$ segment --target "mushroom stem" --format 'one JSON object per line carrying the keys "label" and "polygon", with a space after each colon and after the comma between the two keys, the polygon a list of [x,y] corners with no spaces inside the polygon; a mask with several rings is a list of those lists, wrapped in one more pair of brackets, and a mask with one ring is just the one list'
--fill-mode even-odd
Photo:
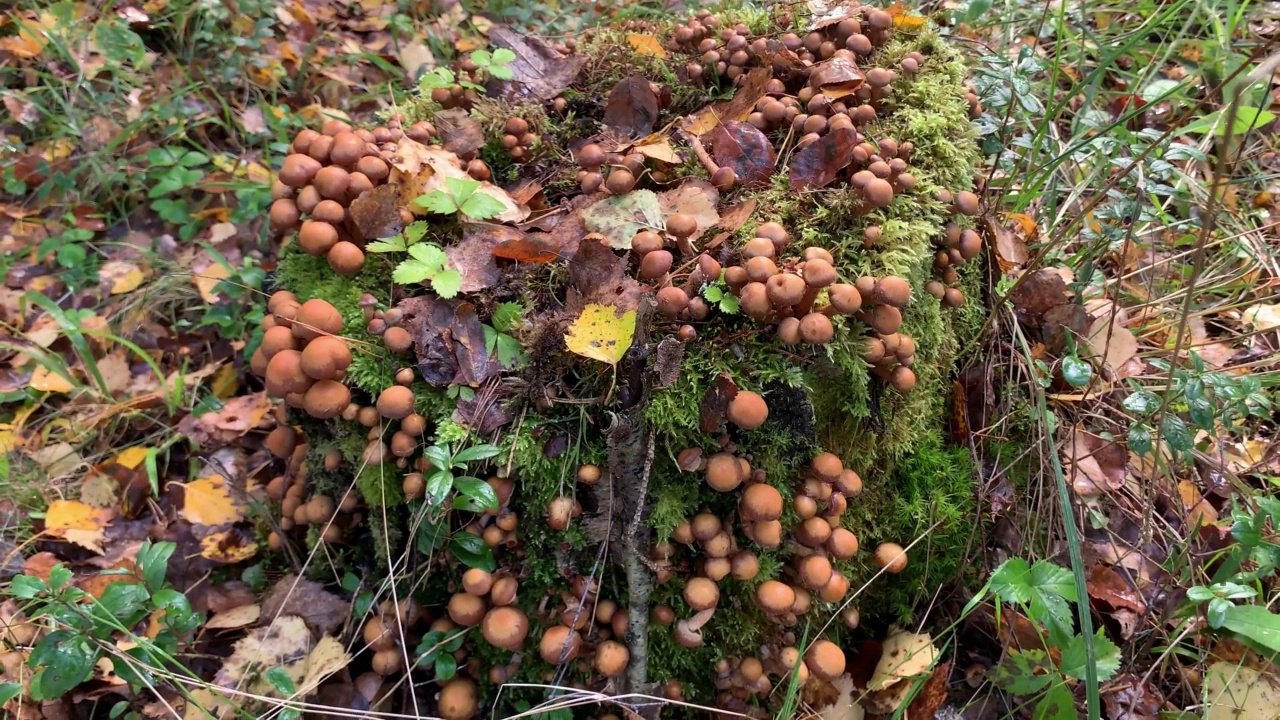
{"label": "mushroom stem", "polygon": [[684,140],[689,144],[698,160],[708,172],[713,175],[720,169],[719,167],[710,156],[698,137],[683,129],[678,132]]}
{"label": "mushroom stem", "polygon": [[794,307],[794,317],[802,317],[810,312],[813,304],[816,300],[819,293],[822,288],[818,287],[806,286],[804,293],[799,302]]}

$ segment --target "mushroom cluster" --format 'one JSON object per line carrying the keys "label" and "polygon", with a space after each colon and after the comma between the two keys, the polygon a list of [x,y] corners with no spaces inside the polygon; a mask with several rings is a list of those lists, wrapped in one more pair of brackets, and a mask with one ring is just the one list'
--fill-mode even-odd
{"label": "mushroom cluster", "polygon": [[798,675],[799,684],[804,685],[812,675],[829,682],[845,674],[846,660],[843,650],[832,641],[820,640],[812,643],[802,657],[801,652],[795,645],[794,633],[789,631],[780,638],[781,644],[767,644],[760,647],[760,657],[724,658],[717,662],[715,686],[720,692],[718,699],[720,708],[747,715],[752,707],[745,702],[753,697],[767,695],[774,686],[772,675],[785,685],[793,671]]}
{"label": "mushroom cluster", "polygon": [[[539,140],[538,136],[532,132],[528,121],[522,117],[512,116],[504,123],[501,144],[507,151],[512,159],[517,162],[524,162],[530,159],[533,148],[538,144]],[[480,180],[490,180],[486,173],[486,177],[476,177],[476,173],[471,173],[473,178]]]}
{"label": "mushroom cluster", "polygon": [[752,39],[749,27],[743,23],[725,27],[719,18],[704,8],[684,23],[676,26],[667,46],[674,52],[697,55],[697,59],[689,62],[685,68],[685,74],[690,81],[697,83],[707,82],[716,77],[724,77],[734,82],[744,73],[746,68],[766,58],[772,44],[765,36]]}
{"label": "mushroom cluster", "polygon": [[[940,301],[944,307],[955,308],[964,304],[964,294],[953,285],[960,279],[955,267],[975,258],[981,253],[983,244],[981,236],[974,229],[964,228],[952,220],[945,225],[934,262],[934,269],[939,279],[930,281],[925,287],[926,291]],[[970,190],[953,193],[941,188],[935,195],[935,199],[949,206],[954,216],[977,216],[980,212],[980,201],[978,195]]]}
{"label": "mushroom cluster", "polygon": [[411,648],[418,639],[415,629],[422,622],[429,619],[421,606],[412,598],[406,597],[397,603],[389,599],[382,602],[365,624],[362,635],[365,644],[372,652],[372,668],[379,676],[386,677],[400,672],[404,668],[403,658],[406,647]]}
{"label": "mushroom cluster", "polygon": [[911,368],[915,361],[916,344],[913,338],[900,331],[903,319],[901,310],[911,302],[911,287],[906,279],[894,276],[878,278],[863,276],[854,283],[867,301],[866,307],[857,314],[858,318],[870,328],[873,333],[865,340],[863,359],[872,365],[875,374],[888,382],[896,391],[907,392],[914,388],[916,380],[915,372]]}
{"label": "mushroom cluster", "polygon": [[645,173],[645,156],[637,152],[624,154],[607,151],[597,143],[587,143],[577,150],[574,157],[580,169],[576,175],[581,191],[588,194],[604,191],[614,195],[625,194],[635,188],[638,181]]}
{"label": "mushroom cluster", "polygon": [[297,230],[298,247],[310,255],[327,257],[331,267],[341,275],[356,275],[365,263],[363,236],[350,220],[349,207],[361,194],[388,181],[397,141],[404,137],[429,139],[434,130],[429,123],[419,123],[405,132],[394,118],[385,127],[355,129],[341,120],[326,121],[321,132],[305,129],[296,134],[272,189],[273,202],[269,214],[272,230],[281,233]]}
{"label": "mushroom cluster", "polygon": [[269,395],[283,399],[288,406],[305,410],[311,416],[320,419],[331,419],[340,416],[351,402],[351,390],[342,382],[353,357],[345,340],[339,336],[343,327],[343,319],[334,306],[318,297],[299,304],[297,296],[288,291],[281,291],[272,295],[268,302],[268,312],[261,323],[264,330],[262,342],[250,359],[250,370],[265,379],[266,390]]}
{"label": "mushroom cluster", "polygon": [[[265,447],[275,457],[286,461],[285,472],[271,479],[266,486],[266,494],[270,501],[281,503],[280,531],[286,532],[296,527],[314,525],[320,528],[319,540],[330,544],[342,541],[345,531],[361,522],[361,518],[351,514],[361,506],[357,493],[349,492],[337,503],[333,497],[317,493],[307,498],[310,487],[308,466],[305,458],[308,448],[295,428],[285,423],[283,408],[279,408],[278,426],[266,436]],[[272,531],[267,538],[268,546],[275,551],[281,549],[284,539],[278,531]],[[335,469],[341,460],[340,454],[335,451],[325,456],[326,469]]]}

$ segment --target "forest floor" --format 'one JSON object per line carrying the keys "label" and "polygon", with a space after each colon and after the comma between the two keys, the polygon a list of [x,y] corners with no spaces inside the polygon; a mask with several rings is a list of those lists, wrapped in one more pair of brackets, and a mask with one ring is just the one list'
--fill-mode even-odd
{"label": "forest floor", "polygon": [[[1280,5],[1197,1],[1052,3],[947,0],[917,8],[965,50],[985,113],[976,121],[987,165],[982,223],[989,250],[988,328],[955,369],[953,439],[977,459],[972,587],[947,586],[921,601],[921,617],[950,662],[935,708],[969,717],[1280,718],[1280,666],[1280,434],[1273,404],[1280,377],[1280,53]],[[134,0],[106,3],[20,1],[0,18],[0,272],[0,574],[17,600],[59,560],[105,569],[146,565],[133,540],[170,539],[162,526],[120,538],[64,501],[105,497],[132,515],[169,491],[158,468],[186,462],[193,485],[227,459],[201,457],[184,447],[193,427],[233,438],[255,428],[269,407],[246,402],[238,359],[256,343],[275,257],[267,220],[272,178],[296,132],[337,111],[360,120],[403,101],[421,73],[480,46],[495,23],[551,38],[571,38],[586,26],[660,17],[669,10],[646,3],[497,2],[441,8],[409,0]],[[254,538],[233,531],[195,543],[205,557],[233,563],[258,553]],[[271,585],[257,560],[244,563],[251,603]],[[96,688],[76,701],[93,704],[125,681],[99,671]],[[1079,615],[1081,646],[1055,647],[1055,632]],[[23,691],[9,652],[0,697],[5,703]],[[213,611],[238,608],[244,597],[205,599]],[[43,717],[89,717],[44,703]],[[1005,603],[1003,612],[974,611],[991,596]],[[164,717],[164,698],[136,712]],[[0,607],[0,622],[12,622],[18,605]]]}

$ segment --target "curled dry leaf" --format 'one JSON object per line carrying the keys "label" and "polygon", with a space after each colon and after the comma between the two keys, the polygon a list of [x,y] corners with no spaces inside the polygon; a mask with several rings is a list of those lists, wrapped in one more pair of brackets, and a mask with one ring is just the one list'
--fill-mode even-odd
{"label": "curled dry leaf", "polygon": [[450,267],[458,271],[461,277],[460,291],[466,293],[475,292],[494,285],[501,279],[501,273],[494,259],[494,248],[503,241],[524,236],[523,231],[509,226],[486,223],[462,223],[463,238],[460,242],[446,247],[444,251]]}
{"label": "curled dry leaf", "polygon": [[364,192],[351,203],[348,209],[349,217],[362,237],[366,240],[386,238],[399,234],[404,228],[399,211],[400,188],[392,184],[378,186]]}
{"label": "curled dry leaf", "polygon": [[444,149],[462,157],[476,151],[484,146],[485,142],[483,129],[478,121],[471,117],[467,111],[456,108],[439,111],[433,117],[440,135]]}
{"label": "curled dry leaf", "polygon": [[851,95],[864,83],[865,77],[857,65],[856,57],[852,51],[842,48],[833,53],[832,57],[815,67],[810,78],[810,84],[818,88],[822,94],[834,101]]}
{"label": "curled dry leaf", "polygon": [[1095,320],[1089,331],[1088,341],[1091,348],[1113,372],[1122,366],[1137,354],[1138,349],[1137,340],[1133,333],[1118,322],[1113,322],[1113,316],[1107,315]]}
{"label": "curled dry leaf", "polygon": [[261,605],[251,604],[234,608],[214,615],[203,625],[207,629],[236,629],[249,626],[257,622],[261,615]]}
{"label": "curled dry leaf", "polygon": [[319,636],[333,633],[346,621],[349,610],[349,603],[324,589],[321,584],[290,573],[280,579],[273,588],[271,593],[262,603],[262,616],[269,620],[285,616],[295,616]]}
{"label": "curled dry leaf", "polygon": [[841,127],[828,133],[800,150],[791,160],[789,173],[791,190],[798,191],[824,187],[834,181],[841,171],[853,161],[852,150],[857,145],[858,133],[851,128]]}
{"label": "curled dry leaf", "polygon": [[670,164],[678,164],[683,161],[671,145],[668,137],[660,133],[655,133],[634,144],[631,149],[649,158]]}
{"label": "curled dry leaf", "polygon": [[565,311],[572,316],[578,315],[587,304],[609,305],[622,311],[637,309],[644,292],[642,286],[627,272],[627,259],[615,254],[601,236],[590,235],[583,239],[569,266],[569,278],[570,292]]}
{"label": "curled dry leaf", "polygon": [[487,351],[483,327],[471,303],[428,296],[420,296],[402,301],[399,305],[409,319],[406,325],[414,339],[418,360],[417,366],[427,382],[437,387],[459,384],[475,387],[488,378],[502,371],[502,365]]}
{"label": "curled dry leaf", "polygon": [[185,484],[172,483],[183,488],[183,507],[181,513],[184,519],[193,524],[213,526],[238,522],[244,518],[244,507],[230,487],[227,480],[221,475],[213,474]]}
{"label": "curled dry leaf", "polygon": [[1071,479],[1074,490],[1080,495],[1094,495],[1117,490],[1124,486],[1127,476],[1128,451],[1123,443],[1107,440],[1077,426],[1071,439],[1063,449],[1065,470]]}
{"label": "curled dry leaf", "polygon": [[760,130],[751,124],[737,121],[725,121],[713,131],[712,151],[713,157],[719,166],[732,168],[738,181],[745,184],[763,181],[773,174],[776,163],[776,151],[767,136]]}
{"label": "curled dry leaf", "polygon": [[256,555],[258,548],[257,543],[235,528],[213,533],[200,539],[201,556],[218,563],[227,564],[234,564],[250,559]]}
{"label": "curled dry leaf", "polygon": [[1086,585],[1089,596],[1103,604],[1109,609],[1127,609],[1137,613],[1145,612],[1147,605],[1139,593],[1124,576],[1112,567],[1102,564],[1097,564],[1090,570]]}
{"label": "curled dry leaf", "polygon": [[733,98],[723,102],[708,106],[685,118],[681,123],[681,128],[697,136],[701,136],[713,129],[721,122],[730,120],[743,121],[750,115],[758,101],[765,96],[767,83],[772,77],[772,69],[767,67],[758,67],[748,71]]}
{"label": "curled dry leaf", "polygon": [[584,55],[562,55],[549,44],[535,37],[522,35],[503,25],[494,25],[489,32],[489,40],[495,48],[507,48],[513,51],[517,57],[509,64],[513,75],[512,81],[503,85],[509,98],[527,95],[550,101],[570,86],[590,59]]}
{"label": "curled dry leaf", "polygon": [[188,415],[179,422],[179,430],[197,444],[207,449],[231,442],[252,430],[256,429],[263,418],[271,408],[271,403],[265,392],[260,392],[233,398],[225,403],[221,409],[198,416]]}
{"label": "curled dry leaf", "polygon": [[604,124],[621,135],[633,138],[643,137],[652,133],[659,111],[658,99],[647,78],[641,75],[633,75],[618,82],[609,93],[604,110]]}
{"label": "curled dry leaf", "polygon": [[652,35],[631,33],[627,35],[628,42],[631,46],[639,55],[656,57],[660,59],[665,59],[669,55],[659,39]]}
{"label": "curled dry leaf", "polygon": [[716,380],[715,385],[707,390],[700,404],[700,426],[703,432],[716,432],[720,427],[726,415],[729,404],[738,393],[738,388],[736,384],[728,374],[722,373]]}

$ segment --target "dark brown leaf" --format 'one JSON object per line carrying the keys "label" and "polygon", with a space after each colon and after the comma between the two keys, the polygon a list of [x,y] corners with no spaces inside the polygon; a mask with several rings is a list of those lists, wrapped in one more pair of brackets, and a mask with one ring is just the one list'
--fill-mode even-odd
{"label": "dark brown leaf", "polygon": [[1066,283],[1061,274],[1055,270],[1046,268],[1038,271],[1020,282],[1011,293],[1010,298],[1015,309],[1024,320],[1036,320],[1051,308],[1064,303],[1068,300]]}
{"label": "dark brown leaf", "polygon": [[597,304],[615,307],[618,313],[638,309],[640,299],[644,293],[642,286],[627,274],[627,257],[620,257],[598,236],[587,236],[581,241],[570,265],[570,295],[566,307],[566,312],[576,317],[586,304]]}
{"label": "dark brown leaf", "polygon": [[502,242],[523,236],[524,232],[508,226],[488,223],[463,223],[463,239],[458,243],[445,248],[445,253],[451,266],[461,274],[461,292],[474,292],[493,286],[500,280],[501,272],[494,259],[493,248]]}
{"label": "dark brown leaf", "polygon": [[291,574],[284,576],[274,587],[271,593],[262,603],[261,617],[269,622],[281,615],[296,615],[301,617],[317,637],[333,633],[345,622],[349,614],[349,604],[341,598],[325,590],[322,584]]}
{"label": "dark brown leaf", "polygon": [[854,53],[846,49],[841,48],[829,59],[816,66],[812,73],[810,82],[829,98],[835,100],[853,94],[864,82],[864,76],[858,67]]}
{"label": "dark brown leaf", "polygon": [[493,248],[492,254],[496,257],[534,264],[545,264],[561,258],[563,249],[557,246],[555,237],[548,233],[531,233],[520,238],[515,238],[500,243]]}
{"label": "dark brown leaf", "polygon": [[735,232],[747,223],[757,207],[757,202],[754,197],[741,203],[727,207],[720,212],[720,218],[719,227],[730,233]]}
{"label": "dark brown leaf", "polygon": [[469,400],[464,399],[458,401],[452,417],[453,421],[473,430],[483,437],[490,437],[500,428],[512,422],[516,416],[511,407],[507,397],[499,397],[494,393],[495,387],[491,387],[475,392]]}
{"label": "dark brown leaf", "polygon": [[1138,592],[1126,578],[1114,568],[1103,564],[1097,564],[1090,571],[1087,581],[1087,589],[1090,597],[1106,606],[1103,610],[1127,609],[1137,613],[1145,613],[1147,606]]}
{"label": "dark brown leaf", "polygon": [[673,386],[679,378],[684,356],[685,344],[671,335],[659,342],[654,363],[654,373],[657,379],[653,389],[663,389]]}
{"label": "dark brown leaf", "polygon": [[414,339],[419,369],[428,383],[440,388],[455,384],[475,386],[502,370],[501,365],[487,352],[482,325],[472,304],[455,300],[446,300],[431,296],[420,296],[400,301],[399,306],[408,318],[407,326]]}
{"label": "dark brown leaf", "polygon": [[1134,675],[1122,675],[1101,688],[1106,720],[1155,720],[1160,717],[1164,704],[1164,700],[1159,690]]}
{"label": "dark brown leaf", "polygon": [[349,204],[349,217],[365,240],[372,240],[390,237],[398,234],[404,229],[399,210],[400,204],[400,188],[392,183],[376,187],[363,193]]}
{"label": "dark brown leaf", "polygon": [[703,432],[716,432],[724,420],[729,404],[737,394],[738,390],[736,384],[728,374],[722,373],[716,380],[714,387],[707,390],[700,404],[700,426]]}
{"label": "dark brown leaf", "polygon": [[658,98],[647,79],[640,75],[633,75],[618,82],[610,91],[604,110],[604,124],[616,132],[630,138],[645,137],[651,133],[657,120],[659,111]]}
{"label": "dark brown leaf", "polygon": [[713,133],[713,155],[716,163],[723,167],[731,167],[734,171],[738,182],[744,184],[761,182],[773,174],[776,163],[776,151],[767,137],[762,131],[749,123],[734,121],[724,121]]}
{"label": "dark brown leaf", "polygon": [[930,677],[912,700],[906,711],[906,720],[932,720],[940,707],[947,699],[947,689],[952,665],[950,661],[937,664]]}
{"label": "dark brown leaf", "polygon": [[795,191],[823,187],[835,180],[839,173],[852,162],[852,150],[857,144],[858,134],[854,129],[841,127],[813,142],[798,152],[790,163],[790,188]]}
{"label": "dark brown leaf", "polygon": [[495,25],[489,30],[489,38],[494,47],[511,49],[517,56],[510,66],[514,76],[513,80],[502,84],[503,94],[508,97],[531,96],[550,101],[571,85],[589,59],[584,55],[563,56],[549,44],[535,37],[522,35],[505,26]]}
{"label": "dark brown leaf", "polygon": [[483,130],[479,122],[471,117],[465,110],[454,108],[435,113],[434,118],[444,149],[461,157],[478,150],[484,146],[485,142]]}

